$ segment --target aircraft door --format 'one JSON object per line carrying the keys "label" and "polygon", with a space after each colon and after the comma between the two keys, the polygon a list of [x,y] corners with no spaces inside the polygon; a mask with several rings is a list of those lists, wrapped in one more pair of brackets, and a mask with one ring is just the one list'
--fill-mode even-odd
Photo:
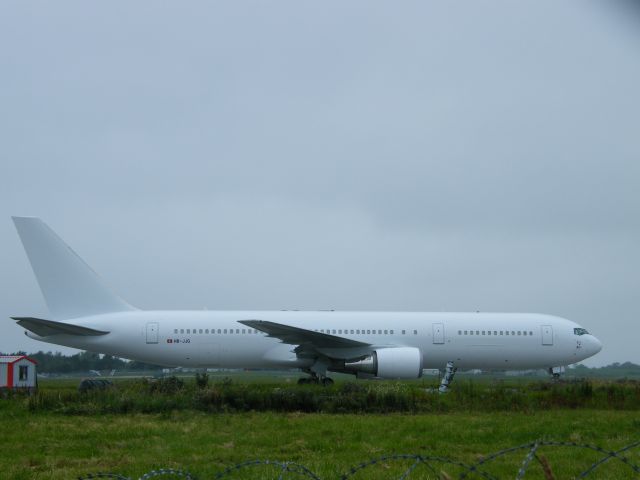
{"label": "aircraft door", "polygon": [[553,345],[553,330],[551,325],[543,325],[541,326],[542,338],[542,345]]}
{"label": "aircraft door", "polygon": [[436,344],[443,344],[445,343],[444,338],[444,327],[443,323],[433,323],[432,327],[433,331],[433,343]]}
{"label": "aircraft door", "polygon": [[158,328],[159,324],[156,322],[151,322],[146,324],[146,343],[149,344],[157,344],[158,342]]}

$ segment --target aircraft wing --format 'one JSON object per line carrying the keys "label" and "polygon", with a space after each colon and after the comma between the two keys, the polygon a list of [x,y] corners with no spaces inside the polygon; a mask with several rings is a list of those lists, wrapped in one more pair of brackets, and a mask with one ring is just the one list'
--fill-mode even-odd
{"label": "aircraft wing", "polygon": [[40,336],[44,337],[61,334],[80,336],[96,336],[108,334],[110,332],[97,330],[72,324],[30,317],[10,317],[18,322],[17,323],[26,329]]}
{"label": "aircraft wing", "polygon": [[296,353],[306,353],[317,352],[327,354],[331,357],[338,358],[347,358],[360,355],[362,350],[369,351],[371,344],[333,335],[269,321],[257,320],[239,320],[239,322],[257,330],[267,333],[268,336],[280,339],[285,344],[297,345]]}

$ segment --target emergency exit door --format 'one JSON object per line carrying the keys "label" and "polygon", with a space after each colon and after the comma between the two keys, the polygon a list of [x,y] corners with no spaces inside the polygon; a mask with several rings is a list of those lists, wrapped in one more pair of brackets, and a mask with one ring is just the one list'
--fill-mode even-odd
{"label": "emergency exit door", "polygon": [[432,327],[433,329],[433,343],[436,344],[444,344],[444,327],[443,323],[434,323]]}
{"label": "emergency exit door", "polygon": [[158,325],[160,325],[156,322],[151,322],[146,324],[146,343],[149,344],[157,344],[158,342]]}
{"label": "emergency exit door", "polygon": [[541,326],[542,338],[542,345],[553,345],[553,330],[551,325],[543,325]]}

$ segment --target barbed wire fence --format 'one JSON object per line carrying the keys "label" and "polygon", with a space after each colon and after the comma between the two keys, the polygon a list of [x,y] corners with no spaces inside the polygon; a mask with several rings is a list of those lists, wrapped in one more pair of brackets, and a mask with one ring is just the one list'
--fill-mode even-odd
{"label": "barbed wire fence", "polygon": [[[600,456],[597,461],[583,466],[584,470],[576,474],[572,474],[572,478],[599,478],[598,473],[608,464],[619,462],[623,464],[623,477],[618,476],[614,478],[640,478],[640,466],[629,459],[626,454],[640,446],[640,440],[617,450],[609,450],[590,444],[539,440],[532,442],[504,449],[483,457],[473,463],[467,463],[448,457],[432,455],[402,454],[383,455],[355,465],[347,472],[339,476],[339,480],[372,479],[376,466],[385,469],[374,478],[405,480],[424,478],[424,473],[428,473],[428,478],[435,478],[443,480],[483,478],[489,480],[498,480],[502,478],[512,478],[522,480],[527,473],[539,472],[545,480],[557,480],[550,463],[543,451],[562,449],[570,449],[595,452]],[[267,460],[251,460],[233,465],[208,477],[197,477],[186,470],[167,468],[155,469],[140,476],[137,480],[149,480],[155,478],[197,480],[217,480],[254,478],[280,480],[301,479],[324,480],[307,467],[298,463]],[[518,469],[513,473],[515,477],[499,477],[490,472],[498,461],[512,454],[521,454],[525,453]],[[134,480],[130,477],[113,473],[95,473],[79,476],[79,480],[101,479]],[[455,475],[446,471],[452,469],[456,471]]]}

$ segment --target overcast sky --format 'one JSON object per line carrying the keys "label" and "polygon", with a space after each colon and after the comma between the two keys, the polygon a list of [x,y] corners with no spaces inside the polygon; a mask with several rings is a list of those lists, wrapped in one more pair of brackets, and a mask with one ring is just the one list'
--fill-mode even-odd
{"label": "overcast sky", "polygon": [[605,348],[588,365],[640,360],[640,17],[630,10],[611,10],[606,4],[582,1],[352,2],[267,2],[2,2],[0,15],[0,351],[61,349],[26,338],[9,315],[47,316],[46,308],[9,215],[42,216],[123,298],[144,309],[305,309],[540,312],[564,316],[581,324],[602,339]]}

